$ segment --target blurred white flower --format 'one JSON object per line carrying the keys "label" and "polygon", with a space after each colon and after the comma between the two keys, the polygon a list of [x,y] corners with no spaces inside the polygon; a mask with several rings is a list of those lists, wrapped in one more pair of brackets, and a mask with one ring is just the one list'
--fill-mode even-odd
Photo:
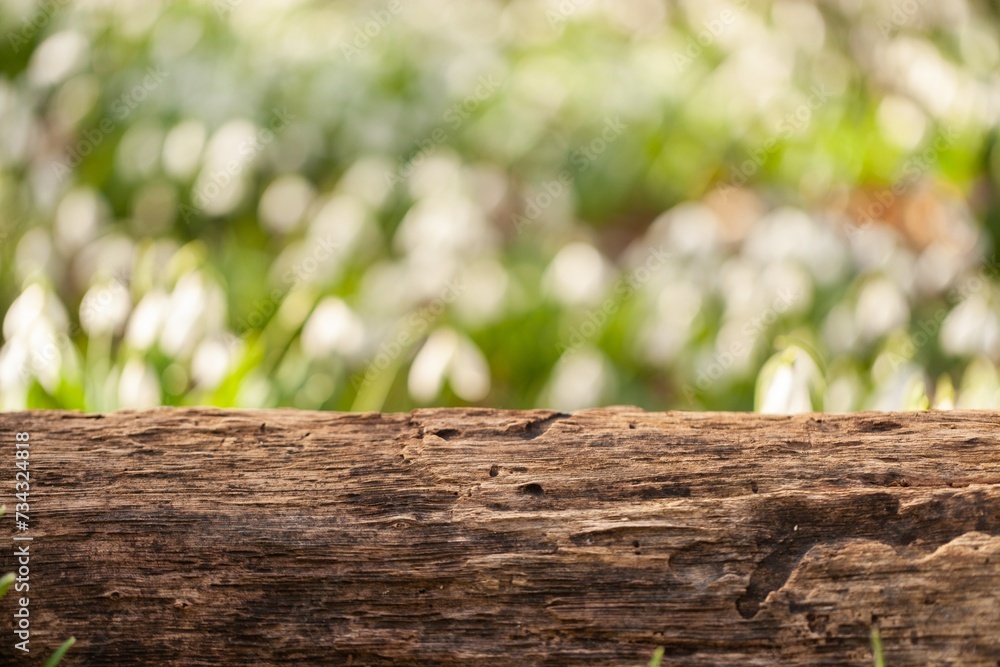
{"label": "blurred white flower", "polygon": [[266,230],[282,234],[286,234],[295,230],[299,227],[305,213],[315,197],[315,191],[312,185],[302,176],[294,174],[280,176],[270,183],[260,197],[258,207],[259,221]]}
{"label": "blurred white flower", "polygon": [[821,371],[810,354],[798,346],[791,345],[770,358],[762,367],[757,380],[755,404],[756,411],[766,414],[796,414],[821,410],[820,399],[825,389]]}
{"label": "blurred white flower", "polygon": [[186,356],[192,352],[197,342],[207,335],[221,331],[225,315],[225,297],[218,286],[201,273],[195,272],[184,276],[178,282],[170,296],[160,340],[161,347],[167,354],[177,357]]}
{"label": "blurred white flower", "polygon": [[227,164],[234,161],[240,163],[246,160],[248,148],[253,146],[258,130],[256,124],[244,118],[234,118],[229,120],[214,132],[207,144],[204,157],[206,170],[213,171],[226,169]]}
{"label": "blurred white flower", "polygon": [[25,288],[21,295],[12,303],[5,317],[3,330],[5,338],[11,338],[23,332],[28,331],[40,321],[44,321],[56,331],[65,332],[68,326],[68,316],[62,303],[53,292],[37,283],[33,283]]}
{"label": "blurred white flower", "polygon": [[463,287],[455,302],[455,312],[466,322],[473,325],[481,325],[492,321],[501,316],[509,282],[507,272],[502,263],[492,258],[482,258],[469,263],[462,272],[459,282]]}
{"label": "blurred white flower", "polygon": [[807,311],[813,300],[813,280],[809,272],[799,263],[788,261],[775,261],[764,267],[754,285],[754,290],[751,302],[753,306],[753,313],[745,313],[751,319],[757,314],[770,318],[772,313],[778,315],[802,313]]}
{"label": "blurred white flower", "polygon": [[801,49],[811,53],[817,53],[823,48],[826,32],[826,24],[822,12],[812,3],[799,0],[782,0],[772,5],[772,17],[782,36],[786,36]]}
{"label": "blurred white flower", "polygon": [[301,343],[304,354],[311,358],[320,358],[335,353],[340,355],[349,356],[359,352],[364,341],[365,329],[363,323],[345,302],[335,297],[327,297],[318,304],[303,327],[301,338]]}
{"label": "blurred white flower", "polygon": [[28,69],[28,77],[32,84],[39,87],[47,86],[58,83],[86,65],[90,45],[87,39],[81,32],[74,30],[65,30],[54,34],[45,39],[33,52]]}
{"label": "blurred white flower", "polygon": [[231,212],[241,203],[249,188],[248,180],[251,167],[264,145],[258,138],[258,129],[255,124],[243,119],[234,119],[219,128],[213,135],[206,148],[203,163],[193,186],[191,198],[195,207],[208,214],[219,216]]}
{"label": "blurred white flower", "polygon": [[444,383],[448,368],[458,346],[458,336],[451,328],[434,331],[428,338],[414,360],[409,373],[408,386],[410,394],[419,401],[428,402],[437,397],[440,393]]}
{"label": "blurred white flower", "polygon": [[64,332],[58,332],[49,320],[37,320],[23,338],[27,342],[30,356],[30,369],[46,391],[53,395],[58,387],[63,371],[65,354],[69,351],[69,341]]}
{"label": "blurred white flower", "polygon": [[840,302],[833,306],[828,313],[822,327],[823,339],[828,349],[837,354],[846,354],[853,350],[858,340],[858,327],[855,321],[854,310],[847,304]]}
{"label": "blurred white flower", "polygon": [[458,256],[464,253],[480,252],[492,249],[498,242],[497,230],[486,218],[476,203],[459,194],[445,192],[421,199],[406,213],[394,237],[394,245],[401,252],[412,256],[424,264],[439,262],[447,255]]}
{"label": "blurred white flower", "polygon": [[433,401],[440,393],[447,379],[458,398],[470,402],[476,402],[486,397],[490,389],[490,374],[486,359],[471,340],[449,328],[444,328],[433,331],[414,360],[409,373],[408,386],[411,395],[417,400],[423,402]]}
{"label": "blurred white flower", "polygon": [[842,370],[829,381],[823,402],[823,408],[825,412],[836,413],[845,413],[857,410],[859,406],[859,402],[864,390],[860,379],[855,372]]}
{"label": "blurred white flower", "polygon": [[28,286],[9,308],[3,323],[3,331],[5,339],[2,376],[14,386],[28,386],[32,377],[36,378],[46,391],[53,394],[58,387],[67,356],[72,357],[73,352],[67,335],[68,321],[65,310],[58,298],[39,284],[33,284]]}
{"label": "blurred white flower", "polygon": [[19,337],[6,342],[0,349],[0,410],[16,410],[25,408],[30,377],[29,356],[29,351],[26,343]]}
{"label": "blurred white flower", "polygon": [[77,188],[70,191],[64,196],[57,209],[55,220],[55,239],[58,247],[66,253],[71,253],[93,239],[98,232],[101,223],[106,215],[106,205],[100,195],[92,188]]}
{"label": "blurred white flower", "polygon": [[918,105],[905,97],[889,94],[884,97],[878,108],[877,120],[881,134],[898,147],[905,151],[910,151],[916,148],[925,135],[928,123],[928,119]]}
{"label": "blurred white flower", "polygon": [[744,245],[744,251],[747,256],[765,265],[782,260],[795,260],[811,273],[818,283],[827,284],[839,278],[847,267],[847,249],[842,241],[835,234],[832,228],[800,210],[786,207],[777,209],[761,217],[752,227]]}
{"label": "blurred white flower", "polygon": [[46,231],[40,228],[34,228],[27,231],[17,244],[14,260],[16,279],[23,284],[43,276],[53,281],[60,280],[64,266],[62,261],[54,261],[55,254],[51,237]]}
{"label": "blurred white flower", "polygon": [[371,207],[376,208],[381,206],[391,189],[384,176],[385,172],[390,172],[393,168],[392,163],[384,159],[371,156],[365,156],[355,161],[339,181],[337,187],[339,191],[345,194],[358,197]]}
{"label": "blurred white flower", "polygon": [[866,282],[858,297],[855,312],[855,321],[863,338],[870,341],[906,325],[910,318],[910,311],[907,299],[897,284],[883,277],[876,277]]}
{"label": "blurred white flower", "polygon": [[973,294],[964,300],[949,313],[942,324],[940,342],[942,350],[949,354],[957,356],[971,356],[979,354],[985,354],[995,357],[1000,353],[1000,322],[994,310],[982,294]]}
{"label": "blurred white flower", "polygon": [[272,385],[267,376],[258,370],[254,370],[248,374],[241,384],[237,393],[236,404],[242,408],[260,408],[273,407],[272,390]]}
{"label": "blurred white flower", "polygon": [[757,290],[757,281],[761,271],[761,266],[759,262],[741,255],[734,255],[725,259],[719,268],[717,279],[717,288],[726,305],[726,310],[730,317],[738,319],[743,319],[754,310],[753,297]]}
{"label": "blurred white flower", "polygon": [[542,403],[544,407],[560,410],[570,411],[597,406],[608,393],[612,382],[612,373],[609,362],[600,351],[592,347],[585,347],[578,350],[567,352],[557,363],[544,393]]}
{"label": "blurred white flower", "polygon": [[470,402],[476,402],[485,399],[491,389],[491,381],[488,363],[481,351],[467,338],[462,336],[451,364],[450,373],[450,384],[456,395],[463,400]]}
{"label": "blurred white flower", "polygon": [[546,292],[559,301],[568,305],[592,305],[598,302],[604,294],[610,271],[606,261],[597,249],[588,243],[574,242],[562,248],[551,262],[543,277],[543,285]]}
{"label": "blurred white flower", "polygon": [[421,199],[443,194],[458,192],[461,185],[461,176],[462,166],[459,157],[450,151],[442,151],[438,154],[431,155],[427,160],[416,166],[408,182],[409,190],[415,199]]}
{"label": "blurred white flower", "polygon": [[120,281],[112,280],[105,283],[93,285],[83,297],[80,307],[80,320],[81,326],[88,335],[95,336],[121,333],[130,312],[132,303],[127,289]]}
{"label": "blurred white flower", "polygon": [[191,367],[191,373],[194,380],[200,388],[208,390],[215,389],[226,377],[232,367],[233,355],[233,348],[218,338],[208,338],[199,343],[192,358]]}
{"label": "blurred white flower", "polygon": [[903,34],[886,43],[879,59],[883,68],[881,76],[897,82],[895,89],[906,96],[938,119],[944,119],[960,96],[959,72],[934,43]]}
{"label": "blurred white flower", "polygon": [[149,292],[141,299],[129,318],[125,339],[131,346],[138,350],[147,350],[156,340],[162,330],[169,306],[169,296],[161,290],[154,290]]}
{"label": "blurred white flower", "polygon": [[915,285],[923,294],[935,294],[945,289],[955,278],[963,266],[965,259],[960,252],[951,245],[933,241],[918,257],[914,268],[915,276]]}
{"label": "blurred white flower", "polygon": [[867,220],[860,223],[850,232],[851,250],[859,270],[871,272],[880,270],[892,263],[893,257],[904,251],[901,246],[903,242],[901,235],[896,229],[889,226]]}
{"label": "blurred white flower", "polygon": [[448,288],[455,267],[452,261],[441,261],[424,271],[406,262],[379,261],[373,264],[366,270],[358,290],[358,300],[359,308],[363,307],[366,315],[376,314],[385,317],[397,318],[427,301],[440,298],[447,292],[449,304],[454,301],[456,290]]}
{"label": "blurred white flower", "polygon": [[371,213],[365,202],[347,193],[331,196],[322,203],[310,224],[309,233],[310,237],[316,239],[326,239],[336,250],[337,257],[349,256],[367,232],[374,231],[371,224]]}
{"label": "blurred white flower", "polygon": [[65,327],[66,316],[61,304],[39,284],[35,283],[27,286],[24,290],[14,301],[9,308],[4,319],[3,326],[4,338],[9,340],[29,330],[39,319],[52,318]]}
{"label": "blurred white flower", "polygon": [[124,234],[112,233],[104,235],[80,248],[73,261],[69,273],[75,287],[82,288],[91,286],[95,283],[115,280],[127,284],[135,266],[136,243]]}
{"label": "blurred white flower", "polygon": [[685,280],[677,280],[664,286],[657,299],[655,312],[647,322],[641,336],[646,356],[650,361],[661,363],[669,361],[674,358],[688,341],[692,333],[691,328],[702,306],[702,295],[697,285]]}
{"label": "blurred white flower", "polygon": [[136,183],[147,182],[159,169],[165,132],[159,120],[142,117],[128,126],[117,146],[115,167],[121,179]]}
{"label": "blurred white flower", "polygon": [[118,402],[120,407],[125,408],[144,409],[158,406],[161,401],[161,390],[155,369],[140,358],[133,358],[127,362],[121,373],[118,389]]}
{"label": "blurred white flower", "polygon": [[713,210],[702,203],[685,202],[660,215],[651,225],[647,235],[651,247],[665,245],[668,251],[675,251],[683,255],[706,255],[716,250],[718,246],[719,221]]}
{"label": "blurred white flower", "polygon": [[196,170],[205,144],[206,132],[204,125],[200,121],[192,120],[186,120],[179,123],[170,130],[165,139],[162,154],[164,170],[167,174],[179,179],[188,179]]}
{"label": "blurred white flower", "polygon": [[284,288],[294,287],[299,285],[318,286],[329,284],[335,281],[344,267],[343,259],[346,253],[330,236],[320,237],[311,235],[304,238],[287,243],[271,266],[270,277],[272,284],[280,285]]}
{"label": "blurred white flower", "polygon": [[877,383],[866,408],[881,411],[900,411],[929,409],[930,403],[927,378],[922,368],[910,362],[901,363],[897,359],[898,367],[885,379]]}

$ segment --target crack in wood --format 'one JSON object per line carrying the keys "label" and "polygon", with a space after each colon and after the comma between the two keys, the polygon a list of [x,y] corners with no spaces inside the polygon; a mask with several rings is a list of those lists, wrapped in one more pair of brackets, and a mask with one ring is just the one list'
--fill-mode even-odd
{"label": "crack in wood", "polygon": [[824,499],[822,503],[796,497],[769,499],[753,512],[752,523],[761,527],[754,542],[767,553],[755,566],[745,593],[735,603],[742,618],[754,618],[769,594],[784,585],[809,551],[816,546],[841,543],[849,539],[867,539],[897,548],[912,546],[919,538],[921,551],[930,551],[968,532],[975,531],[1000,536],[1000,503],[990,502],[982,491],[969,494],[941,493],[929,501],[907,507],[901,513],[899,498],[887,493],[854,495],[840,499]]}

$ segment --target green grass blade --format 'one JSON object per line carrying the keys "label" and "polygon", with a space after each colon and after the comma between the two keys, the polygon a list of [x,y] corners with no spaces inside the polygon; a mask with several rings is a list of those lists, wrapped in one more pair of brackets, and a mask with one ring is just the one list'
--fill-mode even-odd
{"label": "green grass blade", "polygon": [[874,659],[874,667],[885,667],[882,643],[880,633],[877,627],[873,627],[871,631],[871,642]]}
{"label": "green grass blade", "polygon": [[46,663],[44,667],[56,667],[69,649],[77,640],[73,637],[65,641],[50,658]]}
{"label": "green grass blade", "polygon": [[662,659],[664,655],[665,649],[661,647],[655,650],[653,655],[649,663],[649,667],[660,667]]}
{"label": "green grass blade", "polygon": [[15,573],[9,573],[1,578],[0,579],[0,598],[2,598],[15,580]]}

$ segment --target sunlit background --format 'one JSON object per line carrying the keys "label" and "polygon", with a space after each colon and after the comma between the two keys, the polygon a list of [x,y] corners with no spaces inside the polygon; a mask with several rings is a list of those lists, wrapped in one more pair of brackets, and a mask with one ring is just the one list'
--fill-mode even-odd
{"label": "sunlit background", "polygon": [[575,408],[630,403],[649,409],[828,410],[1000,407],[1000,289],[993,252],[1000,229],[1000,9],[994,1],[854,0],[753,2],[628,0],[395,0],[360,2],[219,0],[210,2],[6,0],[0,8],[0,308],[4,312],[0,361],[0,408],[56,407],[98,410],[167,404],[403,411],[421,405]]}

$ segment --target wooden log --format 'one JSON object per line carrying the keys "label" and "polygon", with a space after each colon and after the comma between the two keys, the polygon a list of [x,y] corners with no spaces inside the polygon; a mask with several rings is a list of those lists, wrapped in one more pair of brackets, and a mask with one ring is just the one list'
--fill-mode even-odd
{"label": "wooden log", "polygon": [[[15,432],[30,433],[30,529],[19,534],[6,516],[8,534],[30,535],[31,661],[13,648],[17,638],[6,631],[0,645],[0,664],[35,664],[70,634],[79,638],[64,665],[616,665],[644,665],[658,645],[666,649],[665,665],[871,665],[870,628],[880,627],[889,665],[1000,665],[1000,415],[981,411],[769,417],[748,414],[648,413],[629,407],[574,412],[449,409],[383,414],[167,409],[97,415],[55,412],[0,413],[5,502],[13,510]],[[16,568],[10,540],[0,559],[4,572]],[[1,603],[9,623],[19,594],[11,591]]]}

